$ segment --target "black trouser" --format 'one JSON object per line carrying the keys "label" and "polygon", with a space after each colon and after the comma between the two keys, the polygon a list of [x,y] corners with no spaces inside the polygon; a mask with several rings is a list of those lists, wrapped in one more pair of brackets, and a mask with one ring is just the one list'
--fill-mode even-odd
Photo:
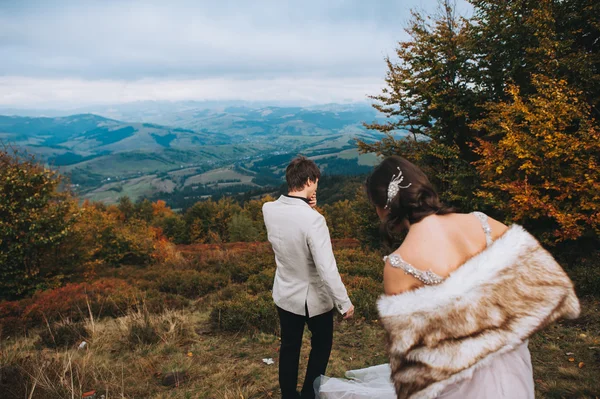
{"label": "black trouser", "polygon": [[300,355],[305,322],[311,332],[311,349],[305,378],[301,394],[301,398],[315,398],[313,383],[318,376],[325,374],[332,346],[333,332],[333,309],[326,313],[310,318],[308,316],[308,309],[306,312],[307,316],[300,316],[277,307],[281,328],[281,341],[279,361],[279,381],[283,399],[299,398],[296,390]]}

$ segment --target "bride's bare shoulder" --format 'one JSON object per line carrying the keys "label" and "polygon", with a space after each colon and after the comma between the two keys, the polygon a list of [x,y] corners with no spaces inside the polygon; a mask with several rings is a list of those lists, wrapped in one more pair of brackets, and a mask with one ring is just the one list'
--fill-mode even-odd
{"label": "bride's bare shoulder", "polygon": [[432,260],[430,256],[431,251],[427,250],[435,246],[436,241],[435,232],[439,227],[438,222],[432,218],[426,218],[417,225],[411,227],[406,237],[398,249],[392,253],[402,262],[402,267],[393,266],[388,258],[384,268],[384,288],[386,295],[394,295],[421,287],[423,284],[419,279],[406,272],[406,268],[413,268],[419,271],[424,272],[432,268]]}
{"label": "bride's bare shoulder", "polygon": [[490,217],[488,217],[488,221],[492,234],[492,239],[496,239],[503,235],[508,229],[509,227],[503,223]]}

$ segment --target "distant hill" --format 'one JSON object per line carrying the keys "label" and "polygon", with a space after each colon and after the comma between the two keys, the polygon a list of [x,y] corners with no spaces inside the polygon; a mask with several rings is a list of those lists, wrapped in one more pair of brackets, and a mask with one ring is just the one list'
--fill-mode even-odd
{"label": "distant hill", "polygon": [[83,114],[56,118],[40,117],[0,116],[0,139],[4,142],[14,144],[27,149],[34,153],[42,153],[50,162],[58,160],[57,165],[70,164],[60,162],[61,158],[68,159],[86,158],[113,153],[131,151],[154,151],[172,147],[189,148],[190,145],[225,144],[230,142],[229,137],[221,134],[208,134],[180,128],[174,128],[145,123],[127,123],[91,114]]}
{"label": "distant hill", "polygon": [[[290,159],[300,153],[313,158],[327,173],[353,175],[365,173],[376,160],[373,156],[359,156],[355,147],[355,138],[370,141],[382,138],[380,133],[366,130],[362,124],[380,118],[373,109],[363,104],[332,104],[315,107],[252,107],[247,104],[194,108],[192,104],[172,104],[166,107],[145,108],[136,106],[116,106],[105,109],[106,115],[86,114],[52,117],[0,116],[0,140],[31,152],[71,176],[71,181],[84,197],[111,202],[123,195],[137,198],[165,193],[194,191],[197,197],[226,193],[237,193],[268,186],[276,187],[281,184],[284,169]],[[115,119],[107,114],[117,114],[126,119],[135,116],[143,118],[136,122]]]}

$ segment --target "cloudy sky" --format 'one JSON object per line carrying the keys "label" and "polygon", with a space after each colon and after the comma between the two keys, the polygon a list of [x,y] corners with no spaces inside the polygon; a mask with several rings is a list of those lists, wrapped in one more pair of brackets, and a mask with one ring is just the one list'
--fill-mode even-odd
{"label": "cloudy sky", "polygon": [[385,73],[384,56],[393,54],[396,43],[406,37],[404,31],[411,8],[429,11],[436,10],[436,0],[217,0],[210,1],[58,0],[0,0],[0,107],[35,107],[68,108],[94,104],[117,103],[145,100],[238,100],[311,103],[363,101],[368,94],[376,94],[382,86]]}

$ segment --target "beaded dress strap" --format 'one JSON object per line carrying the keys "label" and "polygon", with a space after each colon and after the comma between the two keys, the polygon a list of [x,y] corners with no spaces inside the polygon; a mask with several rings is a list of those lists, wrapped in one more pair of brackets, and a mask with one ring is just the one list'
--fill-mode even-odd
{"label": "beaded dress strap", "polygon": [[439,284],[444,281],[444,278],[438,275],[430,270],[424,271],[417,269],[404,260],[400,255],[396,254],[392,254],[384,257],[383,260],[385,261],[389,260],[392,267],[398,268],[402,270],[406,273],[414,277],[426,285],[432,285]]}
{"label": "beaded dress strap", "polygon": [[489,227],[488,217],[487,215],[481,212],[476,211],[471,213],[478,218],[482,226],[484,233],[485,233],[486,241],[487,246],[491,245],[493,241],[492,238],[492,234],[490,226]]}

